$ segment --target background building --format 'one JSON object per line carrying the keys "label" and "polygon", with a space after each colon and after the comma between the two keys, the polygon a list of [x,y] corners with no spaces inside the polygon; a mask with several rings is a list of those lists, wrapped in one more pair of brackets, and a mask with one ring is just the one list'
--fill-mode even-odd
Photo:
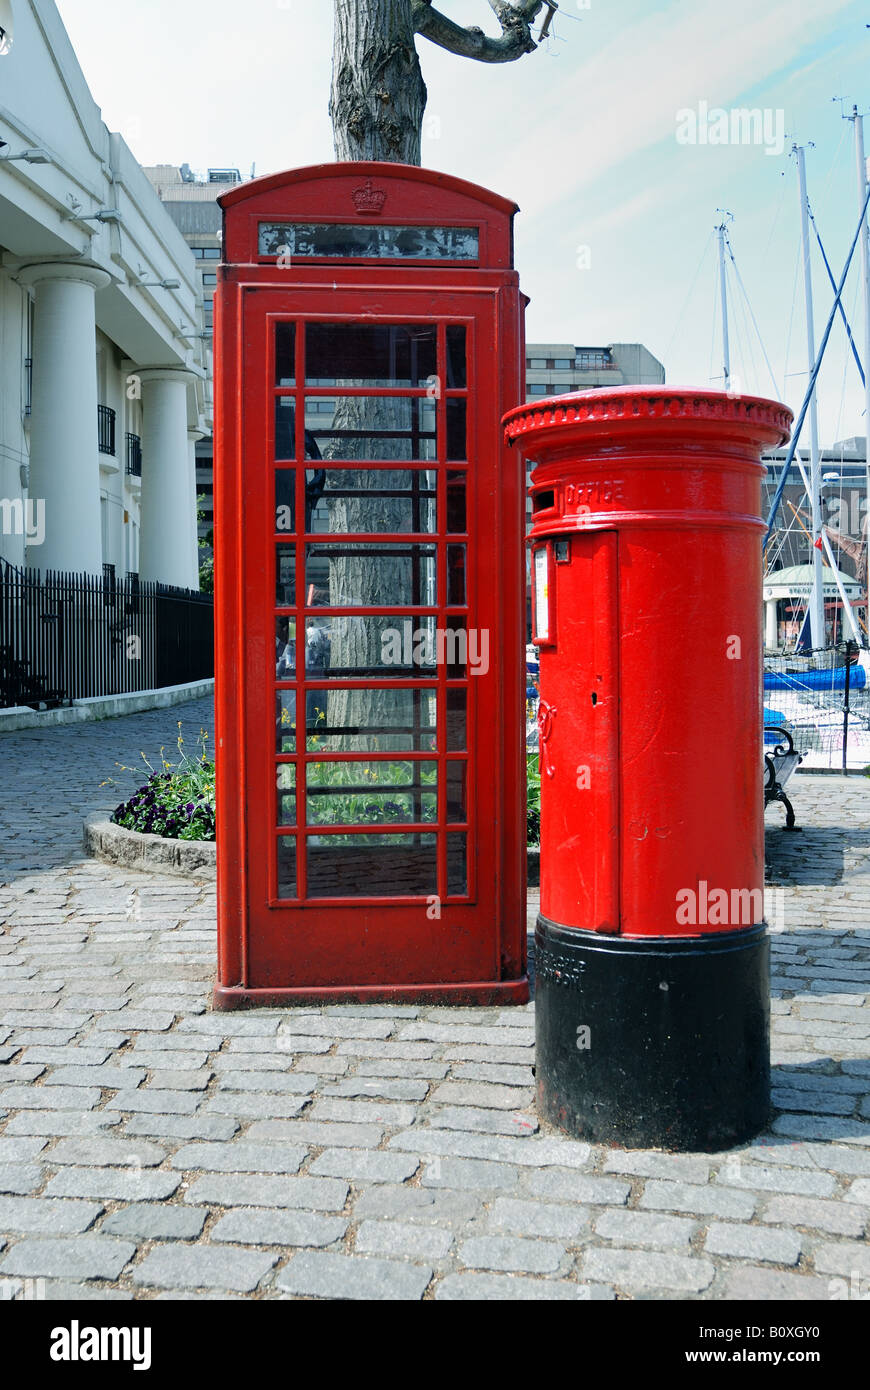
{"label": "background building", "polygon": [[526,345],[526,385],[527,401],[541,397],[594,388],[639,385],[660,385],[665,383],[665,367],[642,344],[612,344],[606,347],[589,347],[560,343],[531,343]]}
{"label": "background building", "polygon": [[15,565],[93,574],[109,564],[119,576],[129,573],[189,588],[199,586],[195,515],[195,441],[211,431],[208,354],[204,349],[196,260],[124,141],[103,124],[53,0],[16,0],[13,48],[0,59],[0,547],[0,557]]}
{"label": "background building", "polygon": [[[851,576],[857,576],[860,548],[866,523],[867,501],[866,443],[864,437],[852,437],[820,452],[820,465],[822,480],[822,520],[826,526],[838,567]],[[811,541],[803,528],[811,529],[810,505],[797,463],[792,463],[777,518],[777,535],[768,548],[770,568],[789,567],[809,563]],[[788,449],[783,448],[764,454],[763,461],[767,468],[764,491],[768,508],[780,480]],[[808,450],[802,447],[799,451],[806,472],[809,477]]]}
{"label": "background building", "polygon": [[[811,507],[797,462],[791,465],[776,520],[776,527],[765,553],[765,646],[770,650],[792,646],[801,630],[807,606],[813,556]],[[866,440],[862,437],[851,437],[820,452],[822,522],[838,569],[842,575],[849,599],[855,608],[859,627],[866,624],[867,551],[866,547],[867,501]],[[846,632],[840,612],[841,598],[826,569],[824,597],[828,641],[838,640]],[[782,448],[763,455],[767,471],[763,492],[765,515],[769,511],[789,450]],[[810,471],[808,448],[799,449],[807,477]],[[823,551],[823,565],[830,567],[830,557]]]}
{"label": "background building", "polygon": [[[526,401],[573,392],[603,387],[661,385],[665,382],[665,367],[642,344],[612,344],[606,347],[590,347],[559,343],[526,343]],[[526,508],[527,530],[531,523],[531,500],[527,495]],[[530,575],[527,555],[527,589],[530,593]]]}

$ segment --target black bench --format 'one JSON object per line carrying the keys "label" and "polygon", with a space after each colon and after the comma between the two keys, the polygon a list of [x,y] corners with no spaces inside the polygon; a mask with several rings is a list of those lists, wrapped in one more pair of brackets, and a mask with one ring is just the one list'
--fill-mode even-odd
{"label": "black bench", "polygon": [[803,758],[802,754],[797,752],[790,731],[778,726],[765,726],[765,734],[772,733],[781,736],[781,740],[764,753],[765,774],[764,787],[764,803],[765,807],[774,801],[782,802],[786,809],[786,830],[792,831],[796,830],[794,810],[784,788]]}

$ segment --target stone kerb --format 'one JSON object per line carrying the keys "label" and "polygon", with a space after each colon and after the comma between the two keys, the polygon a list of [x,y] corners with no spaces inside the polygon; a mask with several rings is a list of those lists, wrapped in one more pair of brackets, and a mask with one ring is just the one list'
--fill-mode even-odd
{"label": "stone kerb", "polygon": [[216,843],[209,841],[192,841],[173,839],[135,831],[113,824],[103,814],[86,819],[83,829],[83,843],[88,854],[107,862],[130,869],[173,874],[196,878],[214,878],[216,874]]}

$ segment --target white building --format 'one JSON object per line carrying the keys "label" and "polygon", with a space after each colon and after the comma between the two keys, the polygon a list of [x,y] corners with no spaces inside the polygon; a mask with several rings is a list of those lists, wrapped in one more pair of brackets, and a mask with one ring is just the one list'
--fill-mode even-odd
{"label": "white building", "polygon": [[99,573],[103,565],[181,587],[198,588],[195,482],[195,441],[211,432],[208,347],[203,336],[201,292],[194,257],[125,142],[102,123],[53,0],[0,0],[0,27],[8,36],[0,46],[0,422],[0,556],[12,564],[64,571]]}
{"label": "white building", "polygon": [[[186,163],[179,166],[165,164],[145,167],[144,171],[195,257],[203,306],[204,329],[209,333],[213,327],[213,304],[217,283],[217,265],[222,259],[222,210],[216,200],[230,188],[244,182],[240,171],[230,167],[210,168],[204,173],[197,173]],[[206,435],[196,444],[196,486],[200,517],[199,532],[201,542],[205,545],[214,525],[213,506],[213,439]]]}

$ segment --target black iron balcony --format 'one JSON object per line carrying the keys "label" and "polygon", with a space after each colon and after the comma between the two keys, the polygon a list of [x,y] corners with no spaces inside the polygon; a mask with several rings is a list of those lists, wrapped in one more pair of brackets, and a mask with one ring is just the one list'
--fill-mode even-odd
{"label": "black iron balcony", "polygon": [[126,436],[126,475],[133,477],[142,478],[142,458],[141,439],[139,435],[127,431]]}
{"label": "black iron balcony", "polygon": [[98,404],[98,434],[99,452],[115,456],[115,435],[116,413],[114,409]]}

